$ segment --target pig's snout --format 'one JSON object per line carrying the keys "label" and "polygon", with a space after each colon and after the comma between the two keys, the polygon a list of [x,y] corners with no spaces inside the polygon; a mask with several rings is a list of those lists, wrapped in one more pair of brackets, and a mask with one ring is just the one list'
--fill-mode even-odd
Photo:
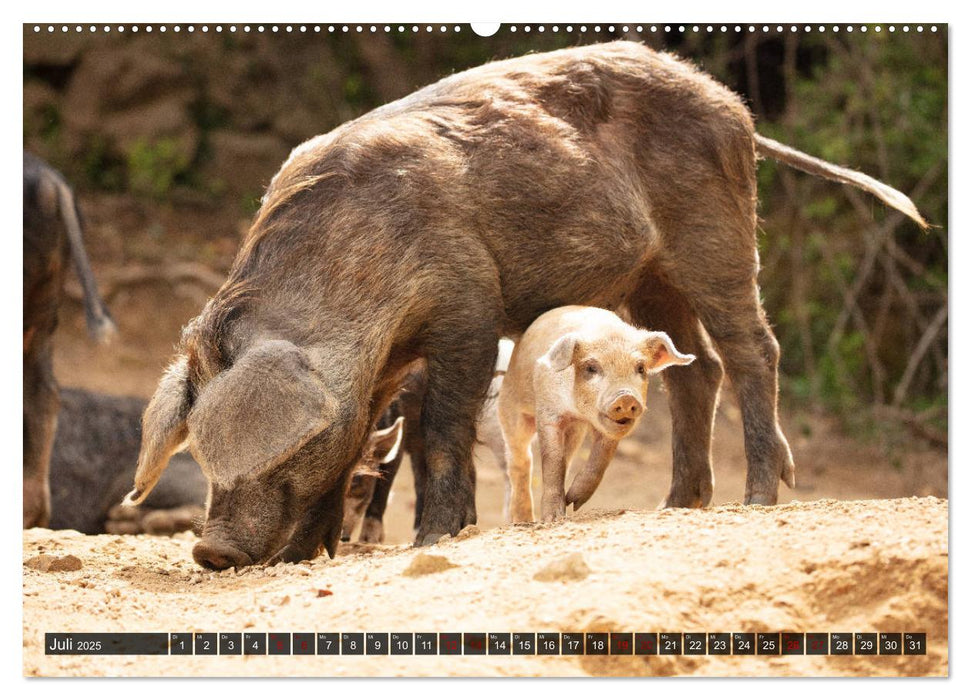
{"label": "pig's snout", "polygon": [[631,393],[625,392],[615,398],[611,404],[607,412],[608,417],[615,422],[621,425],[626,425],[636,420],[643,412],[643,406],[639,399]]}
{"label": "pig's snout", "polygon": [[203,539],[195,545],[192,552],[194,560],[200,565],[206,568],[217,570],[227,569],[231,567],[238,567],[247,566],[253,563],[251,557],[244,552],[230,545],[215,541]]}

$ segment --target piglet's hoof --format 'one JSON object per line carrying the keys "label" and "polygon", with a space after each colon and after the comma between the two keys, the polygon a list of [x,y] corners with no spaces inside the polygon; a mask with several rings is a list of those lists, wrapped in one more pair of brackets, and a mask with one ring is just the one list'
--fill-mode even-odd
{"label": "piglet's hoof", "polygon": [[375,518],[366,518],[363,522],[359,537],[359,541],[363,543],[377,544],[383,542],[384,538],[383,525],[381,521]]}

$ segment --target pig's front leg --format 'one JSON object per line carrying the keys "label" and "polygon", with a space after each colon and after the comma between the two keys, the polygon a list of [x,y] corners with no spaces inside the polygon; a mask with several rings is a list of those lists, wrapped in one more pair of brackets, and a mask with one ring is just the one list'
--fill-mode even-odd
{"label": "pig's front leg", "polygon": [[542,517],[544,523],[564,518],[567,498],[564,494],[566,472],[586,433],[586,427],[582,422],[561,419],[557,421],[548,421],[538,431],[539,435],[543,478]]}
{"label": "pig's front leg", "polygon": [[[423,433],[428,473],[423,495],[421,521],[415,544],[421,546],[433,544],[446,534],[455,535],[464,527],[476,522],[475,497],[475,475],[472,460],[476,420],[491,380],[497,352],[498,338],[493,326],[487,329],[473,322],[477,319],[471,308],[461,325],[451,325],[426,340],[430,346],[427,361],[427,384],[421,416],[421,429]],[[477,315],[481,324],[482,314]]]}

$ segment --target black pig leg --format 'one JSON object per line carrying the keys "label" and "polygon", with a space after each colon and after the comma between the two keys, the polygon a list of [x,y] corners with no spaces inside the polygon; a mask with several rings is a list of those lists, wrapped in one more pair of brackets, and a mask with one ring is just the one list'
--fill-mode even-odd
{"label": "black pig leg", "polygon": [[421,521],[416,540],[418,546],[432,544],[445,534],[455,535],[465,526],[476,522],[475,499],[475,477],[472,459],[476,420],[491,381],[497,353],[498,336],[495,323],[490,323],[491,315],[475,307],[469,309],[455,322],[438,328],[427,336],[427,387],[422,408],[421,423],[426,452],[427,478],[423,491]]}
{"label": "black pig leg", "polygon": [[705,507],[711,502],[714,481],[711,456],[711,446],[716,406],[723,375],[722,365],[695,315],[681,294],[656,277],[648,275],[630,300],[631,319],[637,326],[666,332],[682,352],[694,354],[697,359],[692,364],[667,370],[661,374],[667,390],[672,423],[672,448],[673,470],[671,488],[664,502],[664,507]]}
{"label": "black pig leg", "polygon": [[[756,247],[754,201],[739,201],[737,208],[750,214],[740,219],[720,211],[716,217],[700,208],[682,217],[681,225],[694,233],[681,238],[686,249],[669,246],[658,259],[658,265],[664,277],[686,302],[713,342],[738,399],[742,415],[745,449],[748,464],[745,504],[773,505],[777,502],[779,480],[794,487],[794,466],[789,446],[779,424],[777,409],[779,347],[762,308],[757,281],[759,262]],[[702,373],[713,363],[697,361],[690,366],[665,371],[670,386],[679,377]],[[733,227],[732,245],[724,245],[725,236],[712,232],[713,227]],[[695,353],[699,360],[706,356],[689,342],[678,346],[682,351]],[[693,439],[694,450],[702,450],[704,440],[699,436]],[[710,384],[714,386],[715,371],[711,371]],[[676,333],[671,334],[676,343],[682,342]]]}
{"label": "black pig leg", "polygon": [[49,473],[51,453],[54,441],[59,403],[58,389],[52,371],[51,344],[49,340],[33,357],[29,357],[23,368],[23,420],[24,442],[23,481],[23,528],[46,527],[49,521],[50,505]]}
{"label": "black pig leg", "polygon": [[424,507],[424,496],[428,470],[425,458],[425,452],[422,440],[420,449],[409,451],[409,456],[411,461],[416,499],[414,521],[414,529],[416,534],[420,527],[422,514]]}

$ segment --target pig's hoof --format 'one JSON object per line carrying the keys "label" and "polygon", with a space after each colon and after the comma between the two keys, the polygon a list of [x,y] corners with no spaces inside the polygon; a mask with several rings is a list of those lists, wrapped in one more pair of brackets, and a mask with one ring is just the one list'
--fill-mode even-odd
{"label": "pig's hoof", "polygon": [[530,523],[534,521],[534,517],[533,513],[532,504],[526,505],[517,504],[512,507],[511,512],[511,522],[516,523]]}
{"label": "pig's hoof", "polygon": [[795,489],[795,472],[794,461],[789,446],[780,431],[773,451],[769,452],[772,456],[757,464],[749,466],[744,503],[748,505],[775,505],[778,501],[778,493],[780,480],[791,489]]}
{"label": "pig's hoof", "polygon": [[705,508],[710,502],[713,494],[713,479],[709,476],[699,478],[692,484],[687,484],[683,481],[672,484],[669,494],[660,507],[666,508]]}
{"label": "pig's hoof", "polygon": [[415,546],[418,547],[423,547],[432,545],[437,543],[442,538],[449,534],[446,533],[431,532],[423,535],[420,533],[416,539]]}
{"label": "pig's hoof", "polygon": [[747,495],[744,501],[745,505],[760,505],[769,506],[776,505],[778,501],[778,497],[777,493],[763,492],[754,492],[754,493]]}
{"label": "pig's hoof", "polygon": [[166,535],[171,536],[177,533],[190,530],[198,532],[199,526],[204,519],[204,512],[202,508],[194,506],[186,506],[180,508],[155,510],[147,512],[141,520],[141,528],[144,533],[154,535]]}
{"label": "pig's hoof", "polygon": [[542,518],[543,522],[550,523],[565,519],[565,502],[561,501],[551,505],[544,505],[543,509]]}
{"label": "pig's hoof", "polygon": [[50,515],[50,495],[45,480],[33,479],[25,479],[23,486],[23,529],[35,527],[48,527]]}
{"label": "pig's hoof", "polygon": [[784,441],[780,441],[775,458],[761,469],[754,470],[750,466],[744,502],[747,505],[763,505],[767,506],[776,505],[778,501],[779,481],[786,483],[790,488],[794,488],[795,484],[794,465],[790,450]]}
{"label": "pig's hoof", "polygon": [[679,497],[669,495],[667,499],[661,504],[661,508],[702,508],[703,506],[699,497]]}
{"label": "pig's hoof", "polygon": [[366,518],[363,522],[359,538],[359,542],[365,543],[376,544],[383,542],[384,536],[383,529],[383,525],[381,521],[375,518]]}

